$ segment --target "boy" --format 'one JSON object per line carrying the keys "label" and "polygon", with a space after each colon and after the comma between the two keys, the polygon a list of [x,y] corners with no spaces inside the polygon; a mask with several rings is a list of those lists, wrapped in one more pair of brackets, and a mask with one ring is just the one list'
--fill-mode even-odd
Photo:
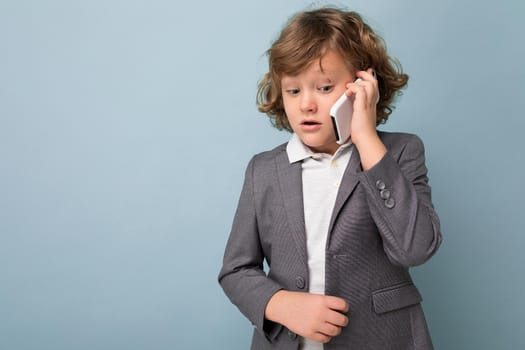
{"label": "boy", "polygon": [[[269,71],[260,83],[258,94],[259,109],[268,114],[277,128],[293,132],[291,140],[286,144],[253,157],[246,171],[245,180],[224,258],[219,280],[227,296],[255,326],[251,349],[433,349],[420,303],[421,297],[409,274],[408,267],[422,264],[434,254],[441,242],[439,221],[432,205],[422,142],[416,135],[378,132],[375,127],[388,118],[395,93],[406,85],[408,78],[387,54],[382,41],[357,13],[330,8],[299,13],[290,20],[268,52]],[[329,113],[332,105],[344,92],[352,102],[353,110],[349,139],[341,146],[337,142]],[[270,268],[267,274],[263,269],[264,259]]]}

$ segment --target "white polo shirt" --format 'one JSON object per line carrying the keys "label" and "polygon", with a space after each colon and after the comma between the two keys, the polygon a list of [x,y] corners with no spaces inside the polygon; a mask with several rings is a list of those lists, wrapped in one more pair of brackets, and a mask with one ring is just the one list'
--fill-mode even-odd
{"label": "white polo shirt", "polygon": [[[309,279],[309,293],[325,294],[325,260],[326,242],[329,225],[341,180],[351,156],[353,147],[350,141],[340,146],[334,154],[316,153],[302,143],[299,137],[294,133],[287,145],[287,153],[290,164],[302,160],[302,179],[304,212],[307,248]],[[302,350],[323,350],[323,344],[304,339]]]}

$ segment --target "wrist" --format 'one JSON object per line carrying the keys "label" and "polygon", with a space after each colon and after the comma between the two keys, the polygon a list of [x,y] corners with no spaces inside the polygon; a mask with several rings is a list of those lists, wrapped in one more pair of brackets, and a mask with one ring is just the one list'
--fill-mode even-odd
{"label": "wrist", "polygon": [[356,147],[359,153],[363,170],[367,170],[371,168],[381,160],[387,152],[387,150],[385,146],[377,134],[378,133],[373,133],[375,134],[362,135],[356,140],[352,140]]}
{"label": "wrist", "polygon": [[363,146],[366,144],[372,142],[376,142],[376,140],[379,140],[376,129],[371,129],[373,130],[369,130],[358,132],[352,133],[351,138],[352,142],[359,148],[362,144]]}
{"label": "wrist", "polygon": [[284,301],[289,293],[288,291],[283,290],[279,290],[271,297],[266,306],[265,311],[265,317],[267,320],[282,324],[283,324],[283,320],[281,314],[284,308],[285,303]]}

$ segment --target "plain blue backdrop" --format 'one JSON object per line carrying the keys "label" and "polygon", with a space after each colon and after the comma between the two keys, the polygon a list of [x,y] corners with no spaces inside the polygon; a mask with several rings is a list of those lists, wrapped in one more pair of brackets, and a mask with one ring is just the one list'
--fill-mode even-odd
{"label": "plain blue backdrop", "polygon": [[[229,303],[216,281],[246,165],[252,155],[286,141],[289,134],[272,129],[266,117],[255,110],[256,83],[267,69],[265,52],[291,13],[326,2],[294,1],[198,1],[138,0],[72,1],[0,0],[0,349],[18,350],[201,349],[248,349],[252,325]],[[418,133],[425,143],[434,201],[442,222],[444,242],[438,254],[425,265],[412,270],[424,297],[424,306],[437,349],[525,349],[524,211],[525,207],[523,148],[524,111],[525,3],[519,0],[485,1],[466,0],[418,1],[332,1],[360,12],[385,39],[391,54],[399,59],[411,79],[389,122],[381,128]]]}

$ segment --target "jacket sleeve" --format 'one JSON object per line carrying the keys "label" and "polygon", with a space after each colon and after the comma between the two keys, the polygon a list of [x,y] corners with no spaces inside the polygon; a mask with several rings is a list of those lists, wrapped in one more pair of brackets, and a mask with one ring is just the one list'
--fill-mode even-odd
{"label": "jacket sleeve", "polygon": [[439,220],[431,200],[431,190],[428,184],[427,169],[425,165],[424,147],[422,142],[415,134],[410,136],[397,152],[390,151],[372,168],[360,174],[362,182],[366,188],[370,211],[382,237],[384,249],[390,261],[395,264],[406,267],[422,264],[430,258],[437,250],[442,240]]}
{"label": "jacket sleeve", "polygon": [[223,260],[223,265],[218,277],[219,282],[228,297],[251,322],[254,326],[270,340],[278,334],[281,326],[266,320],[264,316],[267,303],[276,292],[282,288],[278,283],[268,278],[263,269],[264,254],[260,243],[254,195],[254,166],[255,158],[252,158],[246,170],[244,183],[228,241],[226,247]]}

